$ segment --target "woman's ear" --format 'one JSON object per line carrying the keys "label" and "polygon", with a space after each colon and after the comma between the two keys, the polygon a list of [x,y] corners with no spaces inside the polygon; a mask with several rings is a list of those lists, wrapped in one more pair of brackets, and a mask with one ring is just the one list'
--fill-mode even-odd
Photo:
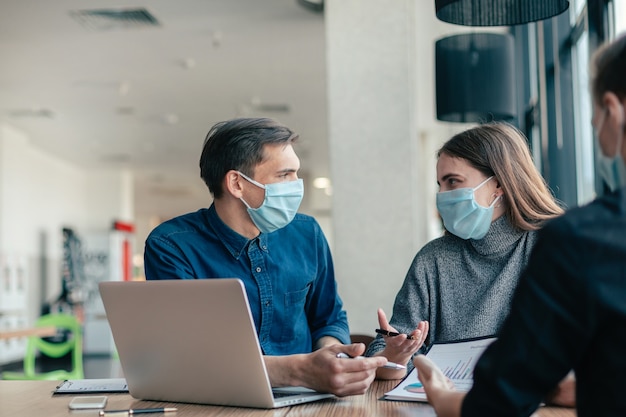
{"label": "woman's ear", "polygon": [[494,176],[494,177],[496,188],[494,192],[495,195],[498,196],[502,196],[504,193],[500,182],[498,178]]}

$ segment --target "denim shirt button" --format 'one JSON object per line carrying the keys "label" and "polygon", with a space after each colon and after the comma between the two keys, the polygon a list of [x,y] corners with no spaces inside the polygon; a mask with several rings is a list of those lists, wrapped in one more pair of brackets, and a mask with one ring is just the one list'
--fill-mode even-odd
{"label": "denim shirt button", "polygon": [[270,306],[271,303],[268,299],[265,303],[265,306]]}
{"label": "denim shirt button", "polygon": [[257,267],[256,270],[257,274],[259,272],[261,272],[261,268],[259,267]]}

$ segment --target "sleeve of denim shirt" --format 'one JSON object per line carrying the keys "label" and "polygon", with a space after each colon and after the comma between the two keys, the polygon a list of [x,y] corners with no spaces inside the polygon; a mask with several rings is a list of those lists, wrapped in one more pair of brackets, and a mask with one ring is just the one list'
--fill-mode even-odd
{"label": "sleeve of denim shirt", "polygon": [[180,248],[159,235],[151,234],[147,239],[145,243],[144,256],[144,267],[146,280],[177,279],[187,279],[194,278],[194,273],[189,263]]}
{"label": "sleeve of denim shirt", "polygon": [[321,338],[325,336],[331,336],[346,344],[350,344],[350,338],[346,312],[344,311],[342,301],[338,294],[332,258],[327,241],[318,223],[315,221],[315,241],[318,257],[318,277],[307,301],[306,309],[312,337],[314,344]]}

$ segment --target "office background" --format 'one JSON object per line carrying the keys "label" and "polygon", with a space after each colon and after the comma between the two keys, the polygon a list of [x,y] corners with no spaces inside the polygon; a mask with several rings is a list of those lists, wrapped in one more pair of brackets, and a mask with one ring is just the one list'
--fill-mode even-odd
{"label": "office background", "polygon": [[[371,334],[376,325],[376,307],[389,311],[414,254],[424,243],[442,233],[435,208],[435,151],[445,139],[470,125],[435,120],[434,47],[435,40],[461,32],[511,32],[515,37],[518,104],[516,123],[528,134],[535,159],[557,197],[570,206],[584,203],[603,191],[596,178],[587,81],[589,54],[602,40],[626,30],[626,7],[623,0],[573,0],[567,12],[547,21],[508,28],[468,28],[437,21],[432,0],[326,0],[323,14],[308,10],[294,0],[152,1],[128,0],[123,7],[146,10],[159,20],[155,27],[143,17],[121,18],[115,14],[83,15],[78,12],[110,8],[100,1],[5,1],[0,8],[0,214],[1,326],[18,327],[32,323],[40,312],[40,305],[60,294],[63,257],[62,228],[70,227],[89,244],[88,236],[108,234],[115,219],[134,224],[133,251],[137,256],[136,275],[140,275],[144,236],[161,220],[210,205],[210,196],[199,177],[197,165],[204,136],[214,122],[237,116],[270,116],[288,124],[303,136],[297,150],[301,157],[307,193],[301,211],[314,215],[324,228],[333,251],[339,288],[354,332]],[[315,178],[328,178],[331,185],[316,189]]]}

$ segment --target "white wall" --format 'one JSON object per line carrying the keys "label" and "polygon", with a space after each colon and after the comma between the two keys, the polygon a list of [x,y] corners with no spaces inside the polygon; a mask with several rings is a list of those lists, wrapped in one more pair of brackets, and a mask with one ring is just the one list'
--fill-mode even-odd
{"label": "white wall", "polygon": [[352,332],[371,334],[377,325],[376,308],[381,307],[391,316],[393,303],[414,255],[428,241],[442,233],[435,206],[436,183],[435,153],[442,143],[467,125],[438,123],[435,116],[434,65],[434,45],[437,38],[472,29],[443,23],[434,19],[434,2],[416,2],[412,0],[326,0],[326,16],[330,153],[333,185],[333,207],[334,255],[339,290],[344,302]]}
{"label": "white wall", "polygon": [[[5,311],[4,319],[11,318],[11,326],[31,325],[40,313],[40,299],[50,300],[59,295],[61,287],[62,227],[71,227],[78,235],[95,230],[108,230],[114,219],[132,220],[132,185],[132,179],[127,172],[94,172],[74,166],[42,152],[30,144],[28,136],[23,132],[7,124],[0,124],[0,278],[18,267],[24,270],[26,281],[26,306],[8,305],[0,291],[0,300],[5,300],[5,305],[0,304],[0,312]],[[45,283],[40,282],[42,276],[48,276]],[[42,288],[47,288],[46,294],[41,294]],[[4,327],[8,326],[5,321],[0,323]]]}

